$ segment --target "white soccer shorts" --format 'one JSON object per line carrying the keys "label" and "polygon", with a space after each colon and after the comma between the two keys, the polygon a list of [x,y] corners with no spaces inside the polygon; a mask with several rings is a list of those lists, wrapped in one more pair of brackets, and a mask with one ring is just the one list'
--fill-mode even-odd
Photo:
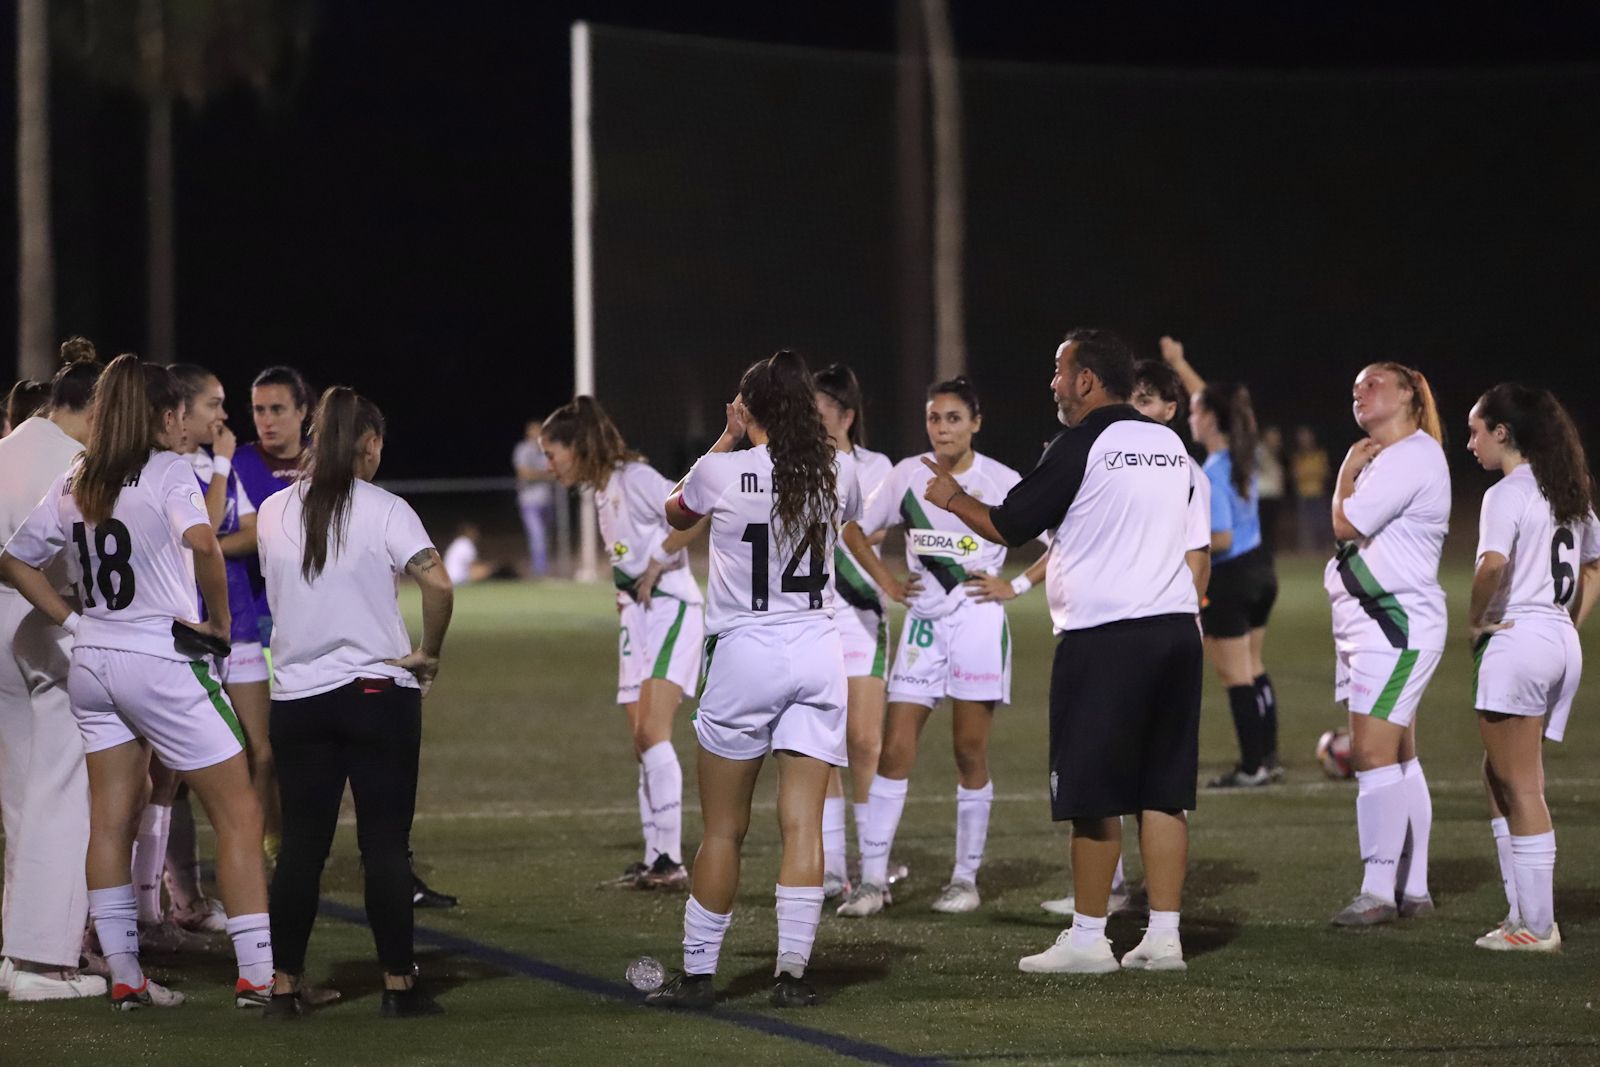
{"label": "white soccer shorts", "polygon": [[1410,649],[1363,649],[1351,652],[1336,652],[1335,702],[1343,702],[1351,713],[1368,715],[1406,728],[1413,722],[1423,694],[1442,657],[1442,652]]}
{"label": "white soccer shorts", "polygon": [[1474,707],[1478,710],[1511,715],[1546,718],[1545,738],[1561,742],[1582,673],[1582,652],[1576,628],[1564,619],[1521,618],[1517,620],[1512,627],[1493,633],[1478,645],[1474,658]]}
{"label": "white soccer shorts", "polygon": [[269,682],[269,671],[262,645],[256,642],[232,644],[230,656],[220,664],[221,681],[227,685]]}
{"label": "white soccer shorts", "polygon": [[846,676],[850,678],[867,677],[883,679],[887,674],[889,643],[889,628],[887,615],[842,604],[836,608],[834,621],[839,633],[843,652]]}
{"label": "white soccer shorts", "polygon": [[1009,624],[1002,604],[971,601],[939,620],[906,615],[888,686],[888,700],[892,703],[909,703],[932,707],[945,697],[972,701],[1006,703],[1010,702],[1011,656]]}
{"label": "white soccer shorts", "polygon": [[846,765],[847,684],[839,635],[831,619],[823,618],[774,626],[744,626],[714,637],[706,644],[705,677],[694,722],[699,743],[710,753],[729,759],[751,760],[779,750],[798,752],[841,767]]}
{"label": "white soccer shorts", "polygon": [[74,649],[68,679],[69,696],[87,754],[101,751],[140,738],[146,739],[163,764],[175,771],[198,770],[218,764],[243,750],[244,734],[227,698],[205,662],[168,659],[139,652],[78,646]]}
{"label": "white soccer shorts", "polygon": [[639,699],[642,682],[649,677],[675,682],[685,694],[692,693],[700,675],[704,637],[703,605],[687,603],[667,596],[657,596],[647,608],[631,602],[620,612],[618,704],[630,704]]}

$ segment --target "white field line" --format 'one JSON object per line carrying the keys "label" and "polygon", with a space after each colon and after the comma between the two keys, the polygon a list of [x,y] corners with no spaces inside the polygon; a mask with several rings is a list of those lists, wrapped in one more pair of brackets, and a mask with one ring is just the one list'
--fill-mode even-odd
{"label": "white field line", "polygon": [[[490,804],[483,807],[448,811],[419,810],[414,817],[419,822],[440,822],[490,820],[564,820],[569,819],[638,817],[638,805],[574,808]],[[1200,799],[1205,802],[1244,798],[1267,798],[1286,795],[1303,796],[1344,792],[1354,799],[1354,784],[1329,781],[1270,787],[1260,792],[1252,789],[1220,790],[1200,790]],[[1431,793],[1479,793],[1483,788],[1481,780],[1475,779],[1429,779]],[[1600,788],[1600,778],[1551,778],[1546,781],[1546,794],[1560,790]],[[1047,793],[1042,789],[1037,792],[995,794],[995,803],[1047,803]],[[914,793],[906,798],[907,805],[954,805],[954,794]],[[775,801],[763,800],[752,805],[754,811],[769,812],[776,810]],[[352,812],[340,818],[340,825],[353,826],[356,821]]]}

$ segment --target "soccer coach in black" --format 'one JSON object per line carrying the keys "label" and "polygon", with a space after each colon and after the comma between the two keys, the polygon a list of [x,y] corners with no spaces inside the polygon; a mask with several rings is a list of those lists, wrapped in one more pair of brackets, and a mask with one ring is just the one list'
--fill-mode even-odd
{"label": "soccer coach in black", "polygon": [[1064,430],[1050,443],[1036,467],[993,508],[967,495],[954,479],[934,468],[924,499],[957,515],[978,535],[1016,547],[1052,529],[1046,588],[1054,631],[1060,636],[1053,663],[1050,694],[1050,782],[1054,820],[1073,822],[1072,857],[1076,908],[1073,925],[1047,950],[1019,961],[1025,973],[1106,973],[1120,968],[1104,932],[1112,876],[1121,851],[1121,815],[1137,814],[1151,910],[1146,938],[1122,958],[1122,968],[1184,970],[1178,923],[1188,846],[1186,813],[1195,803],[1203,652],[1196,618],[1209,571],[1210,522],[1203,477],[1172,430],[1141,415],[1127,403],[1134,381],[1134,359],[1124,343],[1102,330],[1074,330],[1057,349],[1052,386]]}

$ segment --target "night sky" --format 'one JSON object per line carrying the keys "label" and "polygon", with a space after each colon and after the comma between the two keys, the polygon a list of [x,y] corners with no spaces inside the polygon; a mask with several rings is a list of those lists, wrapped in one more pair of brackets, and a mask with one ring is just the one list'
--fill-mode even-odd
{"label": "night sky", "polygon": [[[283,361],[302,367],[317,385],[348,383],[376,398],[391,420],[385,476],[502,475],[521,424],[570,396],[572,346],[568,26],[577,17],[612,26],[882,54],[894,48],[893,3],[814,4],[783,1],[766,4],[510,3],[323,3],[311,47],[292,85],[267,105],[240,91],[177,115],[178,355],[217,370],[230,390],[234,425],[248,427],[244,390],[256,369]],[[1320,233],[1307,245],[1266,230],[1281,223],[1284,204],[1257,214],[1234,206],[1208,216],[1205,195],[1131,202],[1123,184],[1106,199],[1139,225],[1078,229],[1100,283],[1063,300],[1059,317],[994,300],[975,299],[968,333],[975,366],[1038,405],[1046,380],[1020,385],[1015,360],[1045,361],[1061,329],[1103,321],[1148,346],[1164,328],[1184,332],[1202,369],[1247,378],[1279,406],[1304,402],[1297,374],[1316,388],[1318,411],[1284,410],[1279,418],[1334,426],[1347,417],[1342,385],[1365,358],[1413,358],[1447,380],[1455,407],[1493,380],[1519,374],[1562,388],[1592,436],[1600,420],[1593,325],[1600,287],[1593,251],[1600,229],[1593,188],[1600,53],[1594,18],[1567,13],[1468,18],[1458,6],[1430,9],[1314,4],[1230,5],[1221,13],[1188,3],[1016,5],[953,1],[956,49],[978,69],[1000,62],[1159,68],[1179,74],[1276,71],[1383,78],[1465,78],[1466,89],[1436,106],[1462,106],[1460,147],[1437,178],[1441,223],[1484,234],[1395,269],[1433,273],[1456,300],[1429,300],[1389,281],[1307,308],[1305,343],[1286,355],[1294,316],[1211,299],[1218,289],[1259,291],[1277,276],[1316,273],[1312,248],[1361,250],[1363,234]],[[88,333],[107,355],[141,347],[144,332],[141,110],[132,99],[95,86],[58,55],[52,85],[58,334]],[[1027,285],[1005,271],[1037,276],[1053,244],[1028,240],[1023,225],[972,206],[967,290],[992,285],[1025,302]],[[1355,120],[1329,124],[1318,142],[1349,176],[1385,183],[1395,176],[1350,165],[1340,137],[1380,168],[1407,153]],[[1039,166],[1116,170],[1110,151],[1161,157],[1167,146],[1120,144],[1110,119],[1081,152],[1061,151]],[[747,318],[719,329],[735,364],[798,340]],[[1185,263],[1183,273],[1144,267],[1172,253],[1152,217],[1191,234],[1194,250],[1239,246],[1245,255]],[[646,338],[663,331],[613,272],[600,315],[625,318]],[[14,22],[0,26],[5,146],[14,145]],[[1350,207],[1361,190],[1340,189],[1341,218],[1368,218],[1373,237],[1411,227],[1412,218]],[[1210,114],[1215,134],[1175,148],[1208,160],[1230,151],[1229,114]],[[0,332],[15,337],[15,258],[0,256]],[[819,331],[818,358],[866,359],[843,339],[850,319]],[[1026,465],[1036,419],[1001,437],[1009,463]],[[1406,175],[1407,204],[1433,202],[1428,157]],[[1490,115],[1486,128],[1530,130],[1525,140],[1473,141],[1474,107]],[[659,353],[643,351],[624,389],[647,390]],[[975,166],[968,197],[1006,200]],[[1496,112],[1497,83],[1509,69],[1524,81]],[[1336,319],[1344,324],[1341,344],[1315,344],[1315,332]],[[626,431],[659,438],[672,410]],[[15,249],[14,213],[0,219],[0,244]],[[10,149],[0,186],[14,203]],[[708,405],[733,382],[705,382]],[[1291,285],[1271,299],[1315,300]],[[973,129],[968,145],[982,146],[992,124]],[[799,261],[787,270],[826,271],[826,263]],[[1428,335],[1453,340],[1418,352]],[[1176,111],[1148,128],[1172,130]]]}

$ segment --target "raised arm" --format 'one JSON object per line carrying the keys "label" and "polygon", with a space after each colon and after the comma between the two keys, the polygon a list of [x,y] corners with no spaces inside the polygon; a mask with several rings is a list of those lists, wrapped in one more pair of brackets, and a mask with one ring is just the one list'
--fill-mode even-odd
{"label": "raised arm", "polygon": [[1352,445],[1339,469],[1331,505],[1332,527],[1335,538],[1341,541],[1355,540],[1365,535],[1354,525],[1346,515],[1345,502],[1355,493],[1355,482],[1358,475],[1379,454],[1382,446],[1371,438],[1365,438]]}
{"label": "raised arm", "polygon": [[1186,360],[1182,343],[1169,336],[1163,336],[1159,343],[1163,360],[1177,373],[1187,392],[1193,394],[1202,391],[1206,386],[1206,382],[1192,367]]}

